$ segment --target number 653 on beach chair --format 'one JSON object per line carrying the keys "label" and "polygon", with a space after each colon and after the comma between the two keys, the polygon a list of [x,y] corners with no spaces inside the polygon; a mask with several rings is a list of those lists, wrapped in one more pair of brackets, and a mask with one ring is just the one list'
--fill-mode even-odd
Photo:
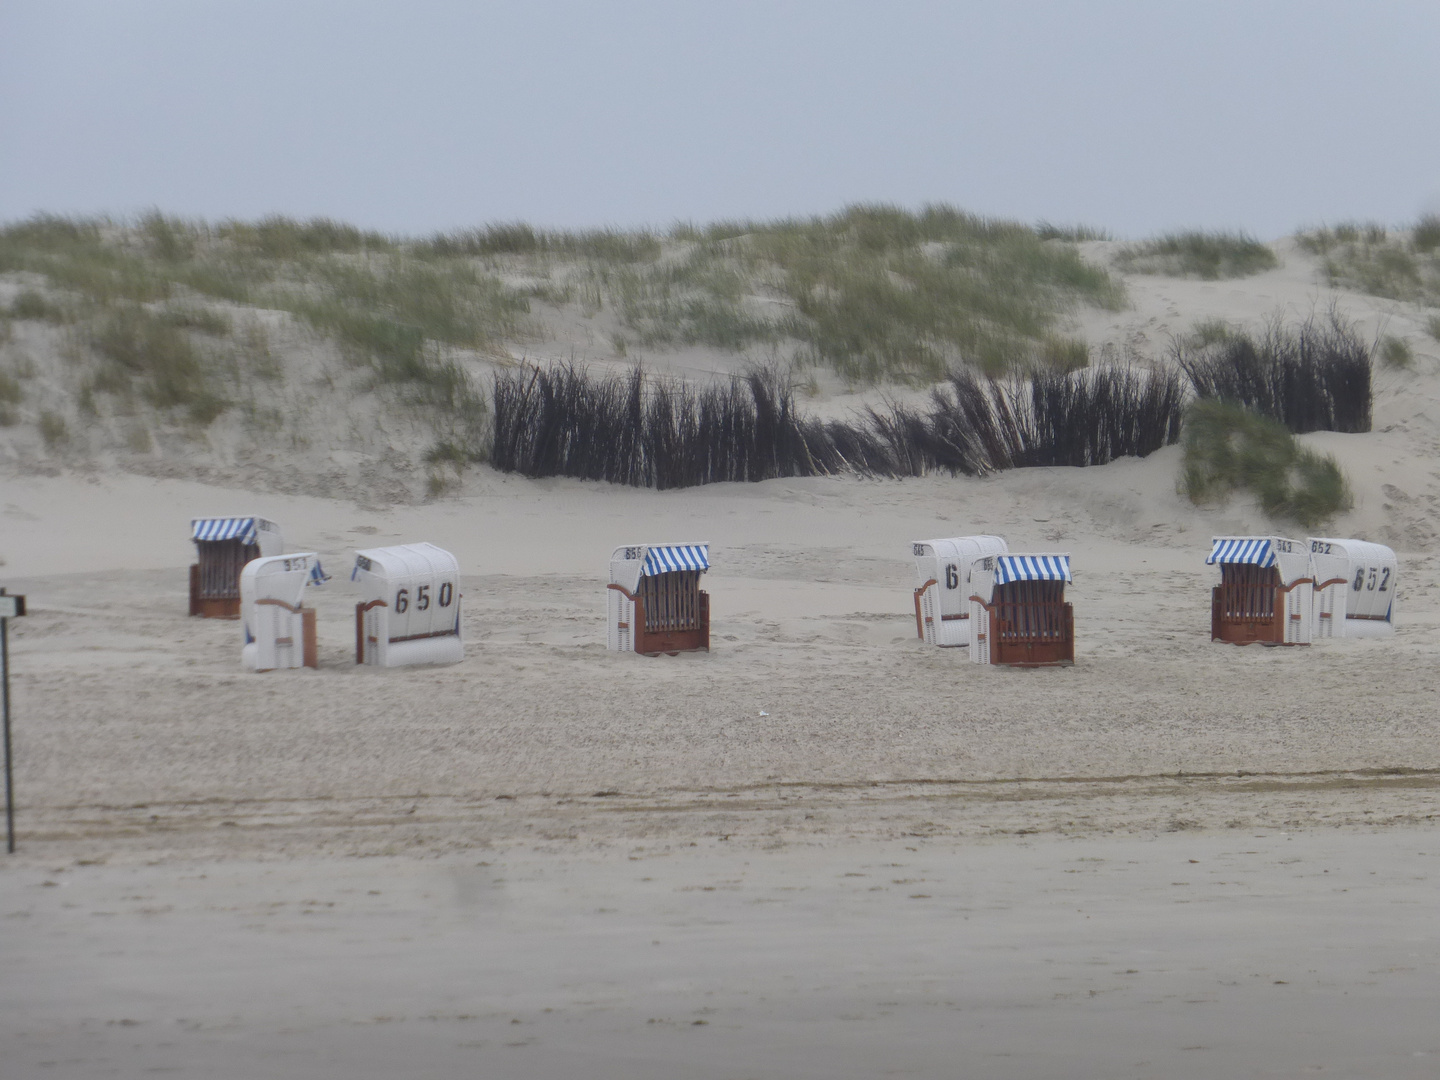
{"label": "number 653 on beach chair", "polygon": [[975,535],[912,542],[912,553],[915,561],[917,586],[913,592],[918,637],[927,644],[943,647],[969,648],[971,644],[970,605],[972,568],[977,559],[1006,552],[1008,548],[1005,540],[999,536]]}

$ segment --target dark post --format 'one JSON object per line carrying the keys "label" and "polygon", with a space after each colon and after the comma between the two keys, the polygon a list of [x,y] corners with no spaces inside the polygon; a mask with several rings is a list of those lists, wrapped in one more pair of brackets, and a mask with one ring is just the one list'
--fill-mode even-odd
{"label": "dark post", "polygon": [[[14,812],[12,779],[8,655],[8,609],[11,603],[7,602],[0,612],[0,696],[3,700],[3,731],[6,813],[7,853],[15,853],[14,827]],[[6,590],[0,586],[0,596],[4,596]],[[17,614],[24,610],[22,606],[17,606]]]}

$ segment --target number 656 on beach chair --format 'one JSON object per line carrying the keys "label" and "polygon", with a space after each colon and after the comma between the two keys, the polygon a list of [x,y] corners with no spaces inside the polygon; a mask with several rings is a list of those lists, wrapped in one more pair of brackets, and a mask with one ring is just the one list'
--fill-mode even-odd
{"label": "number 656 on beach chair", "polygon": [[709,551],[706,542],[664,545],[630,545],[616,548],[610,562],[610,582],[607,589],[607,647],[613,651],[636,652],[651,656],[709,649],[710,624],[709,595],[698,587],[700,575],[710,568]]}

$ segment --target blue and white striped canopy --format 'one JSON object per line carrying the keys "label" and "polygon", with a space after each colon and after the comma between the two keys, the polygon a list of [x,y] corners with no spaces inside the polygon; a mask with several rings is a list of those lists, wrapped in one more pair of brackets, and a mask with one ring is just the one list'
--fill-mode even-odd
{"label": "blue and white striped canopy", "polygon": [[1070,560],[1068,555],[996,555],[996,584],[1001,585],[1014,581],[1038,580],[1071,582]]}
{"label": "blue and white striped canopy", "polygon": [[1273,567],[1276,561],[1269,538],[1251,538],[1214,538],[1211,552],[1206,561],[1207,565],[1219,563],[1231,563],[1252,564],[1262,567]]}
{"label": "blue and white striped canopy", "polygon": [[192,539],[196,541],[220,541],[238,539],[246,546],[255,544],[257,538],[256,519],[252,517],[237,517],[233,518],[192,519]]}
{"label": "blue and white striped canopy", "polygon": [[693,545],[655,546],[648,547],[641,576],[686,570],[704,571],[709,569],[708,544]]}

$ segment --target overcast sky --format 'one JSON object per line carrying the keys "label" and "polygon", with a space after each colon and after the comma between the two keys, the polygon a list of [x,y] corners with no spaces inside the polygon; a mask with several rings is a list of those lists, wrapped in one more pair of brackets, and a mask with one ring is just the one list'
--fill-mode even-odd
{"label": "overcast sky", "polygon": [[829,212],[853,201],[946,202],[987,215],[1096,224],[1128,238],[1177,227],[1241,228],[1270,239],[1311,223],[1357,218],[1399,223],[1440,207],[1440,1],[1113,2],[682,3],[243,0],[0,0],[0,221],[40,211],[129,214],[151,207],[190,217],[326,216],[388,231],[418,233],[508,219],[557,226],[635,225]]}

